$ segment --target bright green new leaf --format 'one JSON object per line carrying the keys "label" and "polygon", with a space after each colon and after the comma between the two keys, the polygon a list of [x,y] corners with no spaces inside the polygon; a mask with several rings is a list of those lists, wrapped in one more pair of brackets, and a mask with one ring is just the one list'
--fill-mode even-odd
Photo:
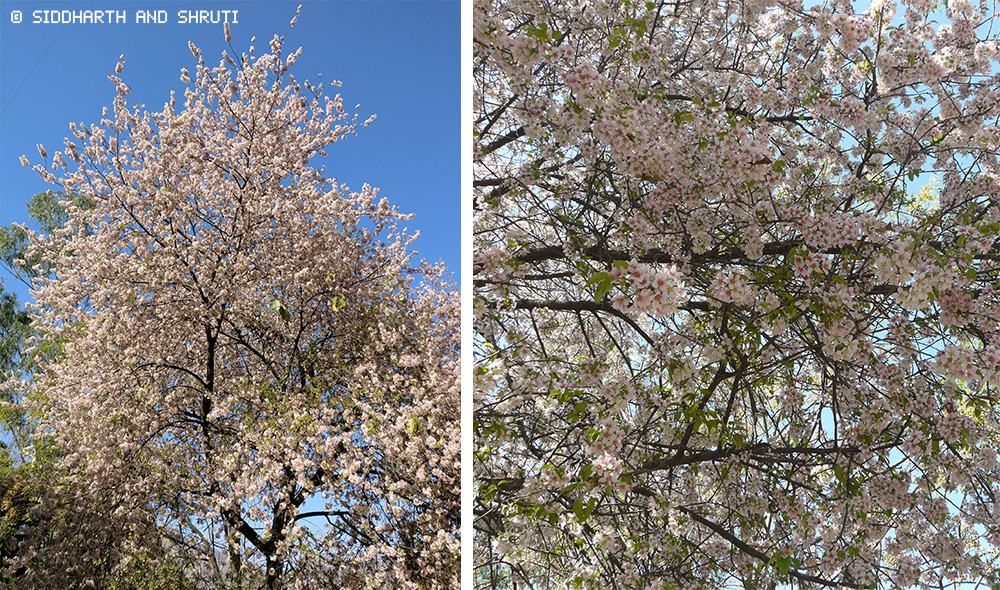
{"label": "bright green new leaf", "polygon": [[289,312],[285,305],[281,301],[277,300],[272,300],[271,304],[271,308],[275,313],[279,314],[281,318],[285,321],[289,321],[291,317]]}
{"label": "bright green new leaf", "polygon": [[415,417],[411,417],[407,422],[406,429],[408,434],[412,436],[416,434],[420,431],[420,423],[419,418]]}

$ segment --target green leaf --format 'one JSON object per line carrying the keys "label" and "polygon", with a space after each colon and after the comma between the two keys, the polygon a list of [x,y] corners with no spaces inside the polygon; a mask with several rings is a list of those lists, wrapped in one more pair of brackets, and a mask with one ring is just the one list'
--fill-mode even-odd
{"label": "green leaf", "polygon": [[784,556],[786,557],[780,557],[774,560],[774,565],[777,571],[782,574],[786,575],[789,573],[792,561],[790,557]]}
{"label": "green leaf", "polygon": [[611,281],[607,281],[600,284],[595,292],[595,303],[600,303],[612,287]]}
{"label": "green leaf", "polygon": [[582,497],[574,501],[573,511],[580,523],[585,522],[593,512],[596,507],[596,498],[591,498],[585,504]]}
{"label": "green leaf", "polygon": [[289,312],[285,305],[281,301],[277,300],[272,300],[271,304],[271,308],[275,313],[279,314],[281,318],[285,321],[289,321],[291,317]]}
{"label": "green leaf", "polygon": [[613,286],[613,278],[611,274],[607,272],[599,272],[589,278],[585,286],[597,284],[597,287],[595,293],[595,302],[600,303]]}
{"label": "green leaf", "polygon": [[675,123],[679,125],[684,122],[693,122],[695,119],[693,115],[688,111],[684,110],[680,110],[675,112],[673,116]]}
{"label": "green leaf", "polygon": [[605,272],[599,272],[594,275],[587,281],[585,286],[589,286],[599,282],[610,281],[612,277],[611,273]]}
{"label": "green leaf", "polygon": [[412,436],[420,432],[420,423],[419,418],[415,417],[411,417],[407,422],[406,427],[407,433]]}
{"label": "green leaf", "polygon": [[527,26],[525,29],[526,34],[542,42],[548,42],[548,35],[546,31],[547,27],[546,23],[542,22],[537,26]]}

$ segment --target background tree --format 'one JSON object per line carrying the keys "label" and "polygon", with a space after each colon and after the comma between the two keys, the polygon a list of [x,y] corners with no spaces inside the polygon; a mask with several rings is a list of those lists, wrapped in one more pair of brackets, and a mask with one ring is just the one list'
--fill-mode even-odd
{"label": "background tree", "polygon": [[23,583],[45,587],[128,582],[134,564],[176,564],[199,585],[218,588],[458,587],[459,358],[458,299],[439,265],[413,264],[412,235],[396,224],[408,219],[367,186],[354,193],[308,163],[358,127],[339,97],[325,98],[322,85],[300,84],[287,73],[302,51],[283,56],[281,38],[274,36],[267,54],[225,55],[218,67],[209,67],[192,44],[198,64],[194,74],[181,70],[187,87],[182,108],[172,96],[162,112],[149,114],[127,104],[129,89],[117,75],[109,76],[119,93],[100,125],[70,127],[76,140],[52,155],[52,168],[66,170],[60,178],[39,163],[38,173],[91,204],[85,208],[66,201],[66,225],[49,236],[30,233],[28,256],[43,263],[33,291],[40,315],[34,349],[40,372],[30,387],[30,407],[40,432],[53,437],[64,456],[56,463],[56,482],[42,497],[43,525],[31,530],[31,549],[10,564],[28,569]]}
{"label": "background tree", "polygon": [[[18,302],[15,293],[5,291],[0,281],[0,383],[4,384],[0,389],[0,563],[16,556],[24,539],[25,527],[33,523],[32,510],[36,507],[42,482],[54,459],[49,452],[50,447],[43,442],[30,440],[31,426],[21,406],[21,388],[18,382],[31,373],[33,366],[25,352],[29,338],[32,334],[30,313]],[[38,273],[24,260],[27,246],[27,232],[17,227],[0,227],[0,259],[10,272],[23,281],[27,282]],[[39,231],[49,234],[62,226],[66,219],[64,208],[58,204],[59,196],[52,192],[38,193],[28,200],[27,207],[30,217],[39,225]],[[1,574],[0,583],[15,583]]]}
{"label": "background tree", "polygon": [[[15,555],[20,541],[19,537],[22,527],[26,524],[33,498],[23,465],[26,442],[24,438],[24,415],[12,405],[17,401],[12,391],[0,388],[0,560],[8,559]],[[14,294],[4,291],[0,281],[0,383],[5,382],[15,374],[20,374],[20,361],[23,344],[30,331],[28,314],[20,307]],[[5,579],[0,575],[0,584]]]}
{"label": "background tree", "polygon": [[[89,210],[93,205],[87,198],[76,194],[67,194],[50,190],[35,195],[28,199],[26,206],[29,216],[37,226],[37,232],[48,236],[59,230],[63,229],[68,220],[66,204]],[[30,286],[32,279],[46,273],[45,261],[38,258],[30,259],[27,254],[28,244],[28,230],[16,224],[9,227],[0,227],[0,262],[17,278]]]}
{"label": "background tree", "polygon": [[[0,281],[0,383],[21,375],[25,365],[23,353],[26,341],[30,333],[30,316],[19,303],[15,294],[5,291]],[[25,439],[23,414],[13,404],[20,401],[11,390],[0,389],[0,420],[3,436],[0,440],[0,451],[4,456],[15,455],[4,460],[19,461],[23,460],[22,453],[24,448],[28,443]]]}
{"label": "background tree", "polygon": [[476,539],[478,587],[710,588],[719,587],[937,587],[996,584],[1000,542],[998,444],[1000,162],[997,158],[1000,108],[995,3],[875,0],[860,13],[846,0],[805,4],[799,0],[519,2],[476,1],[474,13],[475,73]]}

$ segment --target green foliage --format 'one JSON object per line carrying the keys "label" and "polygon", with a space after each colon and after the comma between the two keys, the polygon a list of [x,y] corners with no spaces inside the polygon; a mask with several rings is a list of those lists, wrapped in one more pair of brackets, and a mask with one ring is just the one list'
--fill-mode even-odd
{"label": "green foliage", "polygon": [[187,590],[197,588],[197,585],[186,577],[179,566],[159,563],[144,555],[135,558],[108,578],[106,587],[110,590]]}
{"label": "green foliage", "polygon": [[18,264],[16,261],[22,257],[27,248],[27,235],[25,231],[17,227],[0,227],[0,259],[18,278],[23,278],[28,275],[28,268],[26,264]]}
{"label": "green foliage", "polygon": [[[27,312],[18,305],[17,298],[13,293],[5,292],[3,284],[0,280],[0,379],[5,380],[19,372],[22,348],[27,337],[30,333],[30,318]],[[0,400],[7,401],[12,401],[9,392],[0,390]]]}
{"label": "green foliage", "polygon": [[17,574],[12,578],[8,578],[3,570],[5,562],[17,556],[26,528],[38,523],[32,511],[37,505],[42,486],[39,471],[47,469],[50,464],[46,461],[36,461],[29,463],[16,463],[7,448],[0,448],[0,588],[17,588]]}
{"label": "green foliage", "polygon": [[[29,466],[21,465],[22,455],[20,447],[24,442],[27,425],[23,411],[5,405],[17,401],[16,393],[0,387],[0,402],[6,404],[0,408],[0,559],[9,559],[15,555],[17,548],[17,537],[23,526],[28,523],[29,512],[37,497],[32,488]],[[0,383],[24,371],[22,356],[23,346],[30,332],[30,319],[26,311],[19,308],[16,297],[12,293],[4,292],[0,281]]]}

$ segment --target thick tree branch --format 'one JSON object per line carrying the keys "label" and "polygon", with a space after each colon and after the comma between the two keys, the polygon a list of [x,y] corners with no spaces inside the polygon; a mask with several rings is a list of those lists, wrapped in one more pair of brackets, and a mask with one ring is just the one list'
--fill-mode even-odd
{"label": "thick tree branch", "polygon": [[650,345],[654,344],[653,339],[633,320],[618,310],[605,303],[600,304],[588,301],[549,301],[527,300],[518,300],[515,305],[515,309],[520,309],[529,310],[542,308],[547,309],[567,311],[601,311],[615,316],[621,319],[630,325]]}
{"label": "thick tree branch", "polygon": [[[678,507],[677,509],[687,514],[695,521],[716,533],[742,552],[764,563],[771,563],[773,558],[745,542],[741,540],[723,526],[711,521],[692,510],[686,507]],[[857,584],[846,582],[835,582],[798,571],[794,569],[789,569],[788,574],[796,579],[835,588],[858,588]]]}
{"label": "thick tree branch", "polygon": [[645,462],[638,468],[624,474],[629,477],[679,466],[724,459],[736,455],[769,449],[767,444],[758,444],[756,445],[713,450],[687,451],[682,449],[669,458],[658,459]]}
{"label": "thick tree branch", "polygon": [[523,126],[519,128],[499,137],[484,148],[484,153],[491,153],[527,134]]}

